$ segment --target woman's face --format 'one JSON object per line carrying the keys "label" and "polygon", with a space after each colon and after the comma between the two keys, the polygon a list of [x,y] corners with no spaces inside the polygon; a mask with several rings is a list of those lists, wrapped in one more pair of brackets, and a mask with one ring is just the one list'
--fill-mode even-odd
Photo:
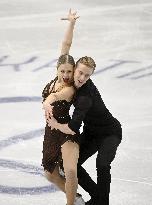
{"label": "woman's face", "polygon": [[74,69],[72,65],[68,63],[64,63],[66,64],[61,64],[58,69],[57,71],[57,75],[60,82],[63,83],[69,84],[74,81],[73,80]]}

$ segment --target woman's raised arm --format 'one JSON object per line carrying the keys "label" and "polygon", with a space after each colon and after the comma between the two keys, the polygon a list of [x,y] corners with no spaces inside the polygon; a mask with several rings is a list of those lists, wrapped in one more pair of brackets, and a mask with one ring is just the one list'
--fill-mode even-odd
{"label": "woman's raised arm", "polygon": [[76,21],[76,20],[80,17],[76,15],[77,13],[78,12],[73,12],[72,14],[71,10],[72,9],[70,9],[67,17],[65,18],[61,18],[61,20],[68,20],[69,22],[69,24],[67,30],[66,30],[64,38],[62,42],[61,55],[68,54],[69,54],[69,51],[72,43],[73,35],[74,26]]}

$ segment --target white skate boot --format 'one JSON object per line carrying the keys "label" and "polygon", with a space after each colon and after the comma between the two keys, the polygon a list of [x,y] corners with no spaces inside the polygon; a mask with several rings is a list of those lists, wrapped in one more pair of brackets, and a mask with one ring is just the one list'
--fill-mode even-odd
{"label": "white skate boot", "polygon": [[74,205],[85,205],[85,201],[84,200],[80,194],[77,194],[76,198],[75,199]]}

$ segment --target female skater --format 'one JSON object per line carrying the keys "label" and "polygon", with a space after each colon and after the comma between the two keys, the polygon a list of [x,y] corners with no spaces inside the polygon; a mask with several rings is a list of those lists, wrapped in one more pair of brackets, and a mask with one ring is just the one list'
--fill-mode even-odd
{"label": "female skater", "polygon": [[[82,198],[76,194],[77,190],[78,183],[77,176],[77,165],[79,154],[79,133],[75,134],[71,132],[72,135],[63,133],[58,130],[52,129],[46,123],[45,132],[43,146],[43,155],[42,164],[44,168],[46,178],[50,181],[58,186],[62,191],[66,193],[67,205],[83,204]],[[75,91],[73,84],[73,77],[74,69],[75,65],[73,57],[69,55],[70,47],[72,43],[73,33],[74,26],[77,18],[80,18],[76,14],[76,12],[72,13],[70,9],[67,19],[66,17],[62,20],[69,20],[69,26],[66,33],[62,44],[61,55],[58,60],[57,67],[57,77],[49,83],[47,84],[42,93],[44,110],[50,103],[53,107],[53,115],[60,123],[64,124],[68,122],[70,118],[69,111]],[[62,163],[64,168],[65,178],[61,177],[59,173],[59,168]],[[46,118],[47,120],[49,116],[47,114]]]}

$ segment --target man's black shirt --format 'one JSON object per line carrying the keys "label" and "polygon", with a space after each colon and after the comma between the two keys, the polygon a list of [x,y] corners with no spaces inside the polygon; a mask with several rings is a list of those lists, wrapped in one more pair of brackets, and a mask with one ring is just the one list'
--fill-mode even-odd
{"label": "man's black shirt", "polygon": [[81,126],[82,122],[84,123],[84,127],[83,130],[88,132],[91,133],[98,138],[109,135],[118,135],[121,139],[121,125],[117,119],[112,116],[112,115],[106,107],[104,103],[98,90],[90,78],[83,86],[79,88],[76,92],[74,103],[73,103],[75,108],[73,113],[72,118],[68,124],[69,128],[74,131],[78,132]]}

